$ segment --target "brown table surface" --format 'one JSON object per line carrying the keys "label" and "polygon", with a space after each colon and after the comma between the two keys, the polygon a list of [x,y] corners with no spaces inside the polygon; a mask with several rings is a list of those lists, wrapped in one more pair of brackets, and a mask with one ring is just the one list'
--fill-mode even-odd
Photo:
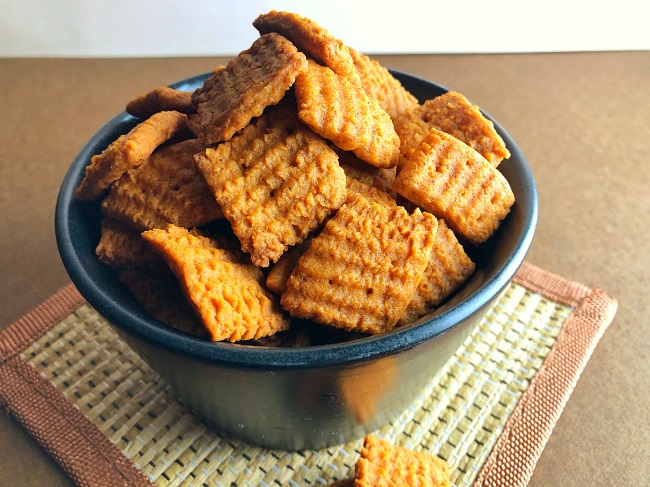
{"label": "brown table surface", "polygon": [[[538,230],[527,260],[546,269],[607,292],[619,300],[619,312],[594,353],[537,466],[530,485],[650,485],[650,352],[650,148],[650,52],[376,56],[386,66],[423,77],[461,92],[501,122],[525,153],[536,179],[540,202]],[[54,234],[54,209],[58,188],[71,161],[91,135],[118,112],[129,99],[149,89],[207,71],[228,59],[210,58],[179,59],[0,59],[0,327],[11,323],[69,281],[58,254]],[[72,485],[71,480],[8,414],[0,414],[0,485]]]}

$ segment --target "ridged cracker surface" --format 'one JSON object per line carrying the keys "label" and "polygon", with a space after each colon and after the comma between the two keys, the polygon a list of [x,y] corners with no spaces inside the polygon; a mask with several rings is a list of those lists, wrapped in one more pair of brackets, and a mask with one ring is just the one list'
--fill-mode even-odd
{"label": "ridged cracker surface", "polygon": [[416,108],[419,104],[418,100],[407,90],[400,83],[387,69],[371,58],[351,48],[348,48],[352,57],[356,71],[359,75],[362,85],[367,94],[378,101],[381,108],[388,113],[393,121],[407,111]]}
{"label": "ridged cracker surface", "polygon": [[309,59],[309,69],[296,78],[295,91],[298,107],[298,117],[314,131],[331,141],[341,149],[354,152],[357,157],[374,166],[387,168],[395,166],[398,162],[400,141],[389,115],[380,108],[377,100],[371,99],[360,86],[355,85],[345,78]]}
{"label": "ridged cracker surface", "polygon": [[307,68],[307,58],[289,41],[279,34],[271,33],[262,36],[255,41],[249,49],[242,52],[235,58],[229,62],[226,68],[215,73],[199,88],[192,94],[192,100],[197,109],[197,115],[192,124],[202,142],[207,145],[229,140],[237,132],[247,126],[252,118],[260,116],[266,107],[277,104],[283,98],[285,93],[293,84],[297,75]]}
{"label": "ridged cracker surface", "polygon": [[221,210],[209,188],[194,162],[194,155],[206,149],[196,138],[165,147],[151,155],[147,162],[127,172],[111,189],[101,205],[104,214],[125,222],[141,230],[164,228],[171,224],[186,228],[199,226],[223,217]]}
{"label": "ridged cracker surface", "polygon": [[396,119],[395,126],[401,140],[401,148],[402,160],[412,152],[432,127],[449,134],[460,140],[474,149],[496,167],[504,159],[510,156],[503,140],[496,131],[492,122],[483,115],[477,106],[471,104],[464,95],[456,92],[449,92],[429,100],[418,107],[405,113]]}
{"label": "ridged cracker surface", "polygon": [[443,460],[428,454],[392,445],[388,441],[370,435],[365,438],[360,457],[355,466],[355,487],[399,486],[420,487],[452,487],[450,479],[450,469],[448,464]]}
{"label": "ridged cracker surface", "polygon": [[448,134],[432,128],[404,163],[393,184],[398,193],[422,208],[445,220],[452,229],[469,241],[475,244],[483,243],[491,236],[508,213],[514,201],[514,195],[505,177],[475,150]]}
{"label": "ridged cracker surface", "polygon": [[474,273],[475,265],[469,257],[451,229],[449,229],[444,220],[439,219],[434,245],[427,267],[413,299],[400,319],[400,324],[406,324],[423,316],[432,311],[461,286]]}
{"label": "ridged cracker surface", "polygon": [[116,181],[128,170],[145,162],[155,149],[187,126],[187,115],[174,111],[163,111],[155,114],[110,144],[101,154],[93,156],[90,164],[86,169],[85,176],[76,192],[77,197],[84,201],[92,201],[97,199]]}
{"label": "ridged cracker surface", "polygon": [[291,41],[302,51],[331,69],[338,74],[349,79],[352,83],[359,84],[359,79],[350,53],[347,46],[341,41],[337,39],[328,31],[310,19],[295,13],[271,10],[269,13],[260,15],[253,23],[254,27],[262,34],[273,32],[279,33]]}
{"label": "ridged cracker surface", "polygon": [[323,139],[304,126],[293,114],[281,107],[274,107],[271,111],[243,130],[241,134],[215,148],[210,148],[196,157],[196,164],[203,174],[242,245],[242,249],[250,254],[252,262],[264,268],[272,262],[276,262],[288,247],[300,243],[336,209],[344,202],[346,193],[346,180],[344,172],[338,165],[338,158]]}
{"label": "ridged cracker surface", "polygon": [[155,269],[165,268],[166,264],[150,247],[142,238],[140,232],[125,223],[109,218],[103,218],[101,224],[101,237],[95,252],[101,262],[117,269],[130,268]]}
{"label": "ridged cracker surface", "polygon": [[157,229],[143,232],[143,237],[163,256],[178,279],[185,294],[200,317],[212,340],[217,341],[225,340],[234,341],[255,339],[270,335],[288,328],[290,322],[284,316],[273,295],[262,286],[263,276],[260,269],[247,262],[244,254],[220,248],[215,240],[191,233],[185,229],[171,226],[164,230]]}
{"label": "ridged cracker surface", "polygon": [[286,285],[286,289],[281,298],[281,304],[291,315],[344,329],[373,334],[378,334],[392,329],[412,299],[427,264],[433,244],[438,221],[432,215],[416,211],[409,215],[403,208],[370,201],[360,194],[354,193],[326,225],[299,260]]}

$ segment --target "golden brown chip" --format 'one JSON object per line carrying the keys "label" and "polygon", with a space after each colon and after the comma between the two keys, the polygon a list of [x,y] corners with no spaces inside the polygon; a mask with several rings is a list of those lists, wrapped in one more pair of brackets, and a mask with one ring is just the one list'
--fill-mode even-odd
{"label": "golden brown chip", "polygon": [[348,48],[354,62],[355,68],[359,75],[363,88],[370,97],[377,99],[381,108],[388,113],[393,121],[407,111],[415,108],[419,106],[419,102],[410,92],[406,90],[396,78],[384,67],[376,61],[361,53],[351,48]]}
{"label": "golden brown chip", "polygon": [[286,289],[281,298],[281,304],[292,316],[309,319],[322,324],[365,333],[376,334],[391,330],[412,299],[427,264],[435,237],[437,221],[433,216],[417,209],[410,216],[402,207],[392,207],[371,201],[359,194],[352,194],[350,198],[312,241],[310,247],[302,256],[287,282]]}
{"label": "golden brown chip", "polygon": [[280,296],[286,289],[286,283],[291,273],[295,267],[300,257],[306,250],[309,246],[312,239],[308,237],[306,240],[287,249],[276,263],[272,267],[266,278],[266,287]]}
{"label": "golden brown chip", "polygon": [[184,292],[214,341],[223,340],[235,341],[255,339],[270,335],[288,328],[289,324],[271,293],[262,286],[263,278],[262,271],[246,261],[245,254],[219,248],[215,240],[192,234],[187,230],[171,225],[165,230],[156,229],[143,232],[143,236],[164,258],[178,279]]}
{"label": "golden brown chip", "polygon": [[367,435],[364,440],[364,445],[361,451],[361,455],[355,466],[355,487],[399,486],[420,487],[451,487],[449,464],[443,459],[424,453],[392,445],[387,441],[372,435]]}
{"label": "golden brown chip", "polygon": [[263,268],[278,260],[287,247],[301,242],[335,210],[342,204],[345,198],[345,174],[338,164],[338,158],[323,139],[304,126],[293,113],[282,109],[286,107],[276,107],[227,142],[196,156],[196,164],[203,174],[242,245],[243,250],[251,254],[252,261]]}
{"label": "golden brown chip", "polygon": [[146,161],[156,148],[177,133],[186,128],[187,124],[187,115],[174,111],[163,111],[155,114],[109,145],[101,154],[93,156],[90,164],[86,169],[85,176],[76,192],[77,197],[84,201],[92,201],[96,199],[128,170],[141,164]]}
{"label": "golden brown chip", "polygon": [[163,260],[150,247],[142,238],[139,231],[122,222],[109,218],[103,218],[101,224],[101,238],[95,252],[100,261],[115,268],[133,268],[158,269],[167,267]]}
{"label": "golden brown chip", "polygon": [[417,289],[414,297],[399,321],[400,325],[409,323],[423,316],[432,311],[461,286],[474,273],[475,265],[465,252],[452,230],[448,228],[444,220],[440,219],[433,248],[428,265]]}
{"label": "golden brown chip", "polygon": [[396,175],[396,167],[390,168],[379,168],[368,164],[358,158],[351,152],[343,150],[333,145],[333,148],[339,157],[339,164],[344,170],[347,177],[355,179],[365,184],[373,187],[395,198],[396,193],[392,186],[394,180]]}
{"label": "golden brown chip", "polygon": [[510,156],[503,140],[494,128],[493,122],[483,116],[478,107],[471,104],[462,94],[455,92],[449,92],[427,101],[419,107],[405,113],[395,121],[395,127],[401,139],[401,161],[408,157],[432,127],[455,137],[474,149],[496,167],[504,159]]}
{"label": "golden brown chip", "polygon": [[347,181],[348,199],[351,198],[351,194],[356,193],[360,194],[372,201],[388,206],[397,206],[395,198],[384,192],[373,187],[354,178],[348,177]]}
{"label": "golden brown chip", "polygon": [[173,328],[203,338],[207,338],[207,331],[189,304],[173,274],[166,268],[167,272],[153,272],[140,269],[123,269],[118,274],[118,279],[127,286],[136,299],[143,307],[148,312],[156,319]]}
{"label": "golden brown chip", "polygon": [[215,73],[198,89],[192,94],[192,100],[197,109],[196,126],[192,127],[198,130],[199,138],[204,144],[208,145],[228,140],[237,132],[247,126],[252,118],[260,116],[265,107],[279,103],[286,92],[293,84],[298,74],[308,68],[305,55],[299,52],[294,45],[285,38],[275,33],[271,33],[258,38],[248,50],[242,52],[235,58],[229,62],[226,68]]}
{"label": "golden brown chip", "polygon": [[189,228],[201,225],[223,217],[221,210],[206,182],[194,163],[194,155],[206,149],[196,138],[167,146],[154,153],[147,162],[127,172],[119,181],[115,183],[102,203],[102,211],[113,218],[123,221],[140,230],[159,228],[166,228],[170,223],[182,227]]}
{"label": "golden brown chip", "polygon": [[359,78],[355,68],[353,60],[347,47],[343,42],[337,39],[328,31],[309,18],[294,13],[272,10],[270,13],[259,15],[252,25],[262,34],[267,34],[271,32],[275,32],[282,35],[291,41],[302,51],[331,69],[339,75],[347,78],[355,84],[359,84]]}
{"label": "golden brown chip", "polygon": [[347,151],[352,150],[357,157],[374,166],[387,168],[396,166],[399,156],[400,140],[387,113],[380,108],[377,101],[368,97],[361,87],[353,84],[327,67],[322,66],[309,59],[309,69],[297,77],[295,85],[295,94],[298,105],[298,114],[301,120],[317,133],[331,141],[340,148]]}
{"label": "golden brown chip", "polygon": [[405,162],[394,182],[394,187],[398,193],[439,218],[443,218],[452,229],[474,244],[480,244],[489,238],[509,212],[514,200],[514,196],[510,187],[503,175],[475,150],[450,135],[433,128]]}
{"label": "golden brown chip", "polygon": [[192,93],[177,90],[169,87],[158,87],[136,98],[128,103],[125,110],[134,117],[147,118],[157,112],[174,110],[182,113],[189,114],[195,112],[195,108],[192,102],[191,97]]}

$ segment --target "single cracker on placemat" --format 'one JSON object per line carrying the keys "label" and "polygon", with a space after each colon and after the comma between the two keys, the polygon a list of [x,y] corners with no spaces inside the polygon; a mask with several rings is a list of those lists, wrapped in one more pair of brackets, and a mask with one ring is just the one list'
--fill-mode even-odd
{"label": "single cracker on placemat", "polygon": [[192,100],[197,109],[197,116],[193,123],[193,129],[197,129],[200,140],[207,145],[229,140],[237,132],[247,126],[252,118],[260,116],[266,107],[277,104],[293,84],[297,75],[308,68],[306,57],[289,41],[279,34],[271,33],[262,36],[255,41],[249,49],[242,52],[235,58],[229,62],[226,68],[215,73],[199,88],[192,94]]}
{"label": "single cracker on placemat", "polygon": [[352,48],[348,47],[354,63],[355,68],[359,75],[363,88],[370,97],[377,99],[381,108],[388,113],[393,121],[407,111],[415,108],[419,106],[417,98],[404,88],[398,80],[384,67],[376,61]]}
{"label": "single cracker on placemat", "polygon": [[298,105],[298,117],[314,131],[344,150],[351,151],[362,160],[374,166],[387,168],[396,166],[399,156],[400,140],[387,113],[379,107],[377,100],[371,99],[360,86],[356,86],[344,77],[338,75],[329,68],[318,64],[310,59],[308,70],[297,77],[295,85],[295,94]]}
{"label": "single cracker on placemat", "polygon": [[234,341],[257,339],[289,328],[289,321],[282,312],[274,296],[263,287],[263,275],[260,269],[246,261],[246,256],[240,251],[220,248],[216,240],[196,234],[191,233],[187,230],[171,225],[165,230],[157,229],[143,232],[143,236],[166,261],[178,279],[185,294],[207,329],[211,339],[215,341],[225,340]]}
{"label": "single cracker on placemat", "polygon": [[127,286],[138,303],[157,320],[175,329],[203,338],[207,338],[208,334],[203,324],[190,305],[174,275],[166,268],[166,272],[153,272],[140,269],[123,269],[118,272],[118,279]]}
{"label": "single cracker on placemat", "polygon": [[101,207],[104,214],[125,222],[141,230],[157,228],[166,228],[169,223],[189,229],[223,217],[223,214],[210,189],[195,164],[194,155],[205,150],[205,146],[195,139],[191,139],[164,147],[152,154],[147,162],[127,172],[119,181],[115,183],[102,203]]}
{"label": "single cracker on placemat", "polygon": [[427,101],[419,107],[406,112],[395,120],[395,127],[401,139],[400,151],[402,155],[402,160],[409,156],[432,127],[449,134],[464,142],[482,155],[495,167],[504,159],[510,158],[510,154],[502,138],[496,131],[493,123],[482,114],[477,106],[471,104],[462,94],[452,91]]}
{"label": "single cracker on placemat", "polygon": [[451,229],[450,230],[443,219],[439,219],[434,245],[427,267],[413,299],[399,321],[400,325],[410,323],[432,311],[437,307],[449,296],[457,290],[473,273],[475,269],[475,265],[469,257]]}
{"label": "single cracker on placemat", "polygon": [[100,154],[93,156],[90,164],[86,169],[85,176],[76,192],[77,197],[84,201],[92,201],[96,199],[128,170],[141,164],[146,161],[156,148],[177,133],[186,128],[187,124],[187,115],[174,111],[164,111],[153,115],[113,142]]}
{"label": "single cracker on placemat", "polygon": [[191,99],[192,93],[178,90],[169,87],[163,86],[154,89],[131,100],[126,106],[127,113],[140,118],[147,118],[155,113],[172,110],[187,114],[195,112],[195,108]]}
{"label": "single cracker on placemat", "polygon": [[357,193],[351,193],[350,197],[333,218],[329,220],[320,234],[313,239],[308,249],[300,258],[286,285],[286,289],[281,298],[281,305],[293,316],[344,329],[373,334],[383,333],[393,328],[413,297],[428,262],[436,233],[437,221],[433,216],[417,209],[410,215],[403,208],[374,202]]}
{"label": "single cracker on placemat", "polygon": [[263,268],[278,260],[287,247],[300,243],[336,209],[344,202],[346,193],[346,180],[344,172],[338,165],[338,158],[323,139],[307,129],[285,105],[273,108],[231,140],[196,156],[196,164],[204,176],[242,245],[242,249],[250,254],[253,262]]}
{"label": "single cracker on placemat", "polygon": [[156,252],[154,252],[141,236],[141,232],[122,222],[111,218],[102,218],[101,227],[101,237],[95,252],[101,262],[118,269],[127,268],[159,269],[168,267]]}
{"label": "single cracker on placemat", "polygon": [[421,452],[417,452],[406,448],[395,446],[385,440],[373,435],[369,435],[365,437],[360,457],[355,465],[355,487],[399,486],[418,487],[452,487],[450,479],[450,468],[447,462],[440,458]]}
{"label": "single cracker on placemat", "polygon": [[360,84],[358,75],[352,58],[347,46],[341,41],[335,38],[330,32],[318,25],[315,21],[295,13],[272,10],[268,13],[257,17],[252,25],[262,34],[274,32],[282,35],[291,41],[304,53],[328,67],[341,76],[345,77],[355,84]]}
{"label": "single cracker on placemat", "polygon": [[404,163],[393,184],[397,192],[420,207],[443,219],[457,233],[475,245],[485,242],[493,233],[508,213],[514,202],[514,195],[505,177],[481,155],[473,149],[452,136],[432,127],[429,132]]}

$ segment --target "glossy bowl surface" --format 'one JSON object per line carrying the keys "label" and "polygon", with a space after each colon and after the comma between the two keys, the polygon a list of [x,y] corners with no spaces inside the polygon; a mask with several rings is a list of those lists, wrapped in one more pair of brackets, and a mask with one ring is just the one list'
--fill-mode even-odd
{"label": "glossy bowl surface", "polygon": [[[537,219],[537,195],[532,175],[524,156],[508,133],[492,118],[512,155],[498,167],[510,183],[516,198],[512,211],[492,238],[471,255],[477,264],[477,271],[457,295],[433,313],[412,324],[383,335],[336,344],[299,348],[266,348],[211,342],[193,337],[168,327],[155,320],[137,304],[112,270],[98,261],[94,251],[99,240],[101,215],[98,203],[82,203],[75,198],[75,192],[92,157],[138,122],[123,111],[97,132],[75,158],[62,183],[57,203],[55,227],[60,255],[70,277],[83,296],[113,327],[175,390],[184,403],[205,420],[220,430],[256,444],[283,449],[321,448],[358,438],[395,419],[459,347],[520,266],[532,241]],[[393,72],[406,88],[422,101],[446,92],[446,88],[408,74]],[[208,73],[177,82],[172,87],[190,92],[201,85]]]}

